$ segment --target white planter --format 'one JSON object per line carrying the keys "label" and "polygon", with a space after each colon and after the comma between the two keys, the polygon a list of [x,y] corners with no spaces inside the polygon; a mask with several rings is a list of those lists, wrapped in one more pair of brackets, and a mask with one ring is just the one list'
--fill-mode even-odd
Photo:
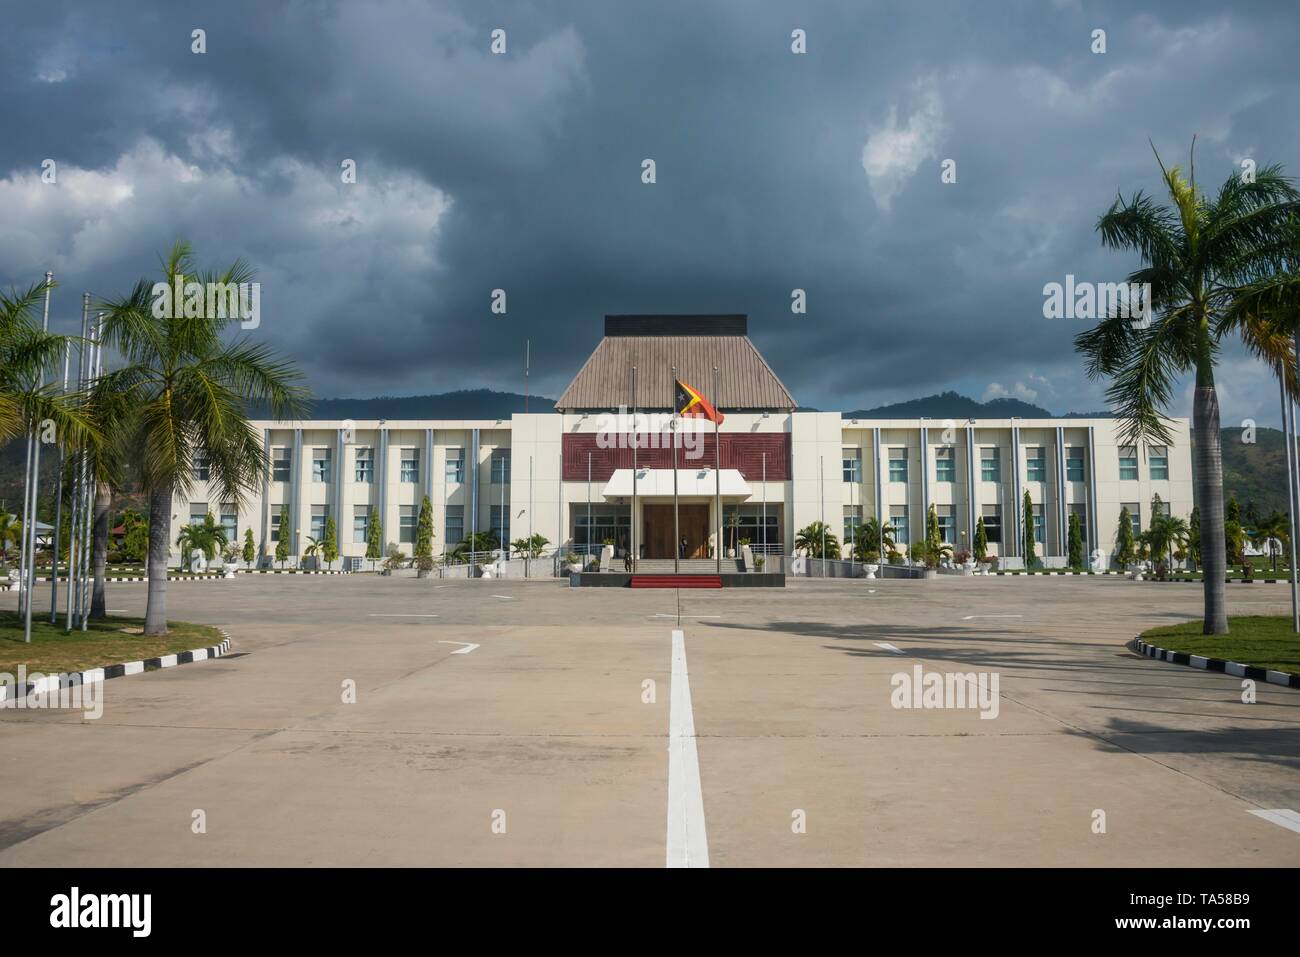
{"label": "white planter", "polygon": [[566,566],[571,574],[581,573],[583,570],[583,565],[580,563],[570,563]]}
{"label": "white planter", "polygon": [[863,567],[865,571],[865,577],[868,579],[876,579],[879,568],[878,564],[865,563]]}

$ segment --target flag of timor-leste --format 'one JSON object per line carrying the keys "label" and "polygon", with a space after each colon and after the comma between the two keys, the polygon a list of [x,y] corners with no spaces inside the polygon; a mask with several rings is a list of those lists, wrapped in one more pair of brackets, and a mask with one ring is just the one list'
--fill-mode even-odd
{"label": "flag of timor-leste", "polygon": [[678,415],[685,416],[704,417],[720,426],[724,420],[724,416],[714,408],[700,392],[680,380],[675,380],[675,411]]}

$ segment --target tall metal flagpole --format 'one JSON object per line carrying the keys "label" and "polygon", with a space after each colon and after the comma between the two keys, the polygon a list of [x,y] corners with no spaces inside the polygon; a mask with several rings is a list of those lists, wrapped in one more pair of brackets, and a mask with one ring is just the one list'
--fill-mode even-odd
{"label": "tall metal flagpole", "polygon": [[680,574],[680,560],[681,554],[679,516],[678,511],[678,478],[677,474],[678,460],[677,446],[678,442],[676,402],[677,368],[672,366],[672,385],[670,389],[670,430],[672,434],[674,532],[673,548],[674,552],[674,572]]}
{"label": "tall metal flagpole", "polygon": [[763,554],[765,558],[764,564],[766,565],[766,557],[768,554],[768,536],[766,522],[766,451],[762,455],[762,477],[763,489],[761,497],[762,536],[763,548]]}
{"label": "tall metal flagpole", "polygon": [[[721,575],[721,555],[723,543],[723,523],[720,493],[720,448],[719,427],[716,414],[714,418],[715,432],[715,499],[716,525],[715,552],[717,573]],[[719,409],[718,386],[718,366],[713,366],[712,396],[715,412]]]}
{"label": "tall metal flagpole", "polygon": [[[97,486],[94,464],[88,453],[85,459],[85,477],[83,512],[84,534],[82,553],[81,596],[81,630],[86,632],[92,602],[91,579],[91,555],[93,543],[94,514]],[[100,374],[102,349],[101,341],[104,313],[97,313],[95,325],[91,328],[91,344],[90,371],[87,388],[93,387]]]}
{"label": "tall metal flagpole", "polygon": [[592,471],[592,453],[588,452],[587,502],[587,512],[586,549],[588,558],[590,557],[591,539],[591,493]]}
{"label": "tall metal flagpole", "polygon": [[[55,504],[55,517],[53,535],[51,586],[51,603],[50,620],[51,624],[56,623],[57,611],[59,561],[61,546],[61,528],[63,481],[65,458],[62,442],[58,448],[57,486]],[[65,359],[62,384],[62,394],[66,396],[68,389],[68,382],[70,362],[71,342],[65,341]],[[85,294],[83,301],[88,300],[89,294]]]}
{"label": "tall metal flagpole", "polygon": [[[71,499],[72,509],[69,533],[69,553],[65,627],[65,632],[71,633],[76,612],[74,604],[77,593],[77,584],[80,565],[78,549],[81,545],[82,468],[85,450],[76,453],[72,467],[73,487]],[[89,325],[89,293],[83,296],[83,315],[80,341],[78,351],[77,392],[83,392],[86,384],[88,351],[87,340]]]}
{"label": "tall metal flagpole", "polygon": [[637,446],[641,444],[641,434],[637,429],[637,367],[633,364],[632,371],[632,573],[636,576],[637,566],[637,559],[641,557],[641,553],[637,549]]}
{"label": "tall metal flagpole", "polygon": [[819,509],[821,516],[821,565],[822,577],[825,577],[826,559],[826,529],[824,505],[824,456],[819,457]]}
{"label": "tall metal flagpole", "polygon": [[[1294,465],[1292,471],[1295,493],[1296,506],[1300,509],[1300,462],[1295,461],[1296,453],[1297,409],[1288,394],[1285,399],[1289,414],[1289,431],[1284,421],[1284,429],[1287,433],[1288,458]],[[1292,534],[1292,551],[1291,578],[1293,595],[1296,594],[1297,582],[1297,572],[1295,556],[1296,550],[1295,535]],[[1297,376],[1300,376],[1300,332],[1293,336],[1293,346],[1296,351]],[[1296,630],[1300,633],[1300,618],[1295,618],[1294,622]],[[1293,527],[1297,516],[1293,516]]]}
{"label": "tall metal flagpole", "polygon": [[[1289,509],[1288,513],[1291,556],[1290,569],[1293,622],[1293,630],[1300,633],[1300,602],[1297,595],[1297,582],[1296,563],[1297,559],[1296,532],[1296,492],[1293,473],[1295,468],[1290,448],[1288,450],[1286,468],[1287,473]],[[1284,442],[1290,443],[1294,428],[1294,406],[1286,391],[1285,376],[1279,378],[1280,393],[1282,405]]]}
{"label": "tall metal flagpole", "polygon": [[[23,602],[25,642],[31,642],[31,621],[34,596],[36,553],[36,536],[39,478],[40,448],[41,441],[38,432],[38,423],[33,420],[31,424],[30,442],[31,454],[31,469],[28,486],[25,490],[30,496],[30,523],[23,526],[24,538],[30,541],[26,565],[27,578],[24,583],[25,598]],[[48,270],[45,275],[46,281],[43,314],[43,332],[48,332],[50,299],[53,273]],[[40,385],[44,385],[45,369],[43,363],[39,373]]]}

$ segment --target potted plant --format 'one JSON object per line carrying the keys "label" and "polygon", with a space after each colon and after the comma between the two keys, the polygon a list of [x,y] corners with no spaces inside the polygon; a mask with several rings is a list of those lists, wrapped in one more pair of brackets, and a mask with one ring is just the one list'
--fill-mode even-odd
{"label": "potted plant", "polygon": [[566,558],[566,567],[571,574],[575,573],[579,573],[583,571],[583,561],[581,556],[574,553],[569,553]]}
{"label": "potted plant", "polygon": [[764,556],[760,556],[756,557],[754,562],[756,571],[762,572],[765,564],[765,560]]}
{"label": "potted plant", "polygon": [[972,575],[974,570],[975,565],[972,560],[972,556],[969,550],[965,548],[961,548],[954,554],[954,562],[961,568],[964,575]]}
{"label": "potted plant", "polygon": [[434,567],[434,561],[431,554],[421,554],[415,560],[415,566],[417,570],[417,578],[428,578]]}

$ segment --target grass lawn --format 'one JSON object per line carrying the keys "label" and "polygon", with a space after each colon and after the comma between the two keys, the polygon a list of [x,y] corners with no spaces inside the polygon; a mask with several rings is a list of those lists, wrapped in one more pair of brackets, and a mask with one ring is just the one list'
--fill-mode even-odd
{"label": "grass lawn", "polygon": [[1200,620],[1150,629],[1140,636],[1149,643],[1165,649],[1227,660],[1277,671],[1300,673],[1300,636],[1293,631],[1291,616],[1242,616],[1228,618],[1230,634],[1214,636],[1200,634],[1203,624]]}
{"label": "grass lawn", "polygon": [[28,672],[60,673],[140,660],[219,644],[223,639],[219,631],[213,627],[182,622],[169,622],[169,636],[145,638],[139,633],[143,625],[143,618],[111,617],[102,621],[90,621],[86,632],[75,631],[65,637],[61,618],[57,625],[50,625],[47,611],[44,617],[33,615],[31,644],[23,642],[23,621],[14,612],[0,612],[0,671],[15,675],[19,664],[25,664]]}

